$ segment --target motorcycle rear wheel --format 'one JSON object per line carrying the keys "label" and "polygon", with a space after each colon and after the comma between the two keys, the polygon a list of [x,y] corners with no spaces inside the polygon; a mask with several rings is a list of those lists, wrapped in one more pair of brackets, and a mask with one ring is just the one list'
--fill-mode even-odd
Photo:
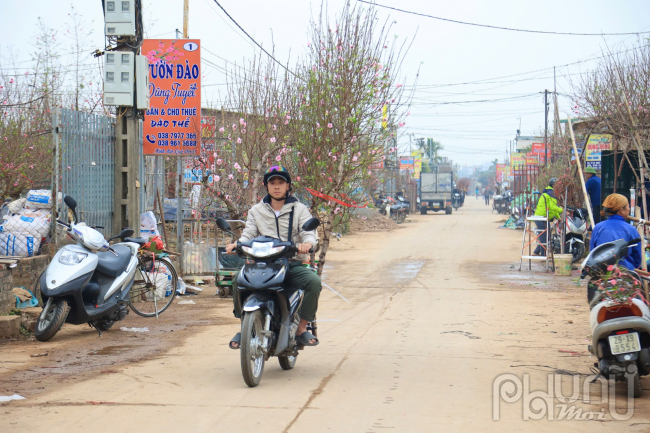
{"label": "motorcycle rear wheel", "polygon": [[241,344],[240,346],[242,375],[246,384],[250,387],[256,387],[260,383],[264,369],[265,357],[261,347],[261,342],[263,326],[262,321],[262,313],[259,309],[255,311],[246,313],[242,322],[241,333]]}
{"label": "motorcycle rear wheel", "polygon": [[293,369],[296,363],[297,357],[298,356],[280,356],[278,357],[280,365],[283,370],[289,370]]}
{"label": "motorcycle rear wheel", "polygon": [[34,334],[37,340],[45,342],[51,339],[60,330],[64,323],[70,310],[68,302],[64,299],[58,299],[52,303],[44,319],[41,319],[40,315],[34,329]]}

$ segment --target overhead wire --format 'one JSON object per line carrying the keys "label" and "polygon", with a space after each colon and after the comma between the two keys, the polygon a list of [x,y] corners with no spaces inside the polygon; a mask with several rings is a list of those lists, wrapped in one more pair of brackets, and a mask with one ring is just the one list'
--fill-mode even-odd
{"label": "overhead wire", "polygon": [[297,75],[286,66],[278,60],[271,54],[267,51],[239,25],[235,19],[225,10],[217,0],[213,0],[217,5],[228,17],[247,37],[268,56],[275,62],[288,72],[297,77]]}
{"label": "overhead wire", "polygon": [[559,32],[538,30],[522,29],[513,28],[491,25],[466,22],[458,20],[450,19],[412,11],[409,11],[389,6],[379,4],[373,1],[361,0],[356,1],[367,4],[408,14],[420,16],[437,20],[459,24],[508,31],[552,35],[575,36],[612,36],[637,35],[645,33],[649,33],[649,31],[626,32],[606,33],[588,33],[566,32]]}

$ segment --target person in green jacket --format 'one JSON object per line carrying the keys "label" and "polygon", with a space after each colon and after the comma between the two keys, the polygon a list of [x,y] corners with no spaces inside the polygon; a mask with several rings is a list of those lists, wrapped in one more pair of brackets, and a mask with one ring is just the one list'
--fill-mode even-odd
{"label": "person in green jacket", "polygon": [[[548,218],[549,222],[554,219],[559,218],[563,211],[562,207],[558,206],[556,197],[553,188],[556,182],[557,178],[551,178],[549,181],[549,186],[544,189],[541,195],[536,208],[535,216],[541,216],[546,217],[548,208]],[[536,221],[538,232],[542,232],[538,239],[540,243],[537,246],[533,253],[535,255],[546,255],[547,231],[546,233],[547,226],[545,221]]]}

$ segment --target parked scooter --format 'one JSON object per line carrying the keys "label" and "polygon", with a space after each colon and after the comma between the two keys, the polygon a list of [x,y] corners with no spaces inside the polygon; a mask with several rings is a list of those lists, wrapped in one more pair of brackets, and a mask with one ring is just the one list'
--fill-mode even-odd
{"label": "parked scooter", "polygon": [[[590,322],[592,334],[592,343],[588,350],[599,359],[595,365],[604,377],[613,378],[617,381],[632,381],[635,399],[643,394],[639,376],[650,375],[650,309],[642,299],[633,298],[629,304],[617,304],[606,296],[590,281],[588,286],[588,300],[590,307]],[[603,244],[593,249],[582,265],[582,278],[589,277],[591,281],[603,278],[609,266],[616,265],[620,259],[627,255],[628,247],[639,243],[642,239],[636,239],[629,242],[622,239]],[[626,271],[639,281],[641,279],[635,271]]]}
{"label": "parked scooter", "polygon": [[[298,252],[295,243],[262,236],[250,240],[237,243],[236,252],[241,256],[249,259],[238,275],[238,295],[242,306],[241,337],[240,347],[242,376],[249,387],[256,387],[261,381],[265,361],[271,356],[277,356],[283,370],[291,370],[295,365],[298,351],[302,348],[294,337],[299,323],[298,311],[303,299],[304,292],[300,289],[296,290],[283,285],[289,260]],[[310,218],[302,227],[303,232],[315,230],[321,223],[317,218]],[[219,217],[216,221],[218,227],[225,232],[232,233],[229,224]],[[309,324],[307,329],[313,332],[313,324]]]}
{"label": "parked scooter", "polygon": [[[572,263],[579,261],[585,253],[585,238],[587,230],[587,226],[586,209],[579,209],[567,208],[566,213],[566,219],[564,223],[566,227],[565,242],[564,250],[566,254],[572,254]],[[552,238],[553,251],[556,255],[561,253],[561,234],[555,233]],[[558,233],[562,228],[563,220],[560,220],[557,225]]]}
{"label": "parked scooter", "polygon": [[[82,222],[78,222],[76,210],[77,203],[71,196],[65,196],[64,201],[74,214],[74,223],[69,224],[57,220],[58,224],[67,227],[67,234],[76,241],[76,245],[66,245],[57,252],[40,279],[40,289],[45,306],[36,323],[34,334],[39,341],[46,341],[52,338],[61,328],[64,323],[80,324],[87,323],[99,331],[107,330],[117,321],[124,319],[128,312],[129,295],[138,265],[137,253],[140,246],[146,240],[129,238],[135,232],[131,229],[125,229],[118,235],[106,241],[101,233]],[[118,238],[128,241],[111,247],[109,241]]]}

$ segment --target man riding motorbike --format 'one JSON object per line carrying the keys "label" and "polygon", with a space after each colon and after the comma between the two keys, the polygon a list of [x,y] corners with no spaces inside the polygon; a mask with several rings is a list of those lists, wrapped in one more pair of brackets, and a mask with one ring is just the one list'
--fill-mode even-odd
{"label": "man riding motorbike", "polygon": [[[309,260],[308,254],[310,249],[316,246],[317,240],[314,232],[307,232],[299,230],[305,222],[312,217],[307,207],[291,195],[291,177],[288,171],[282,166],[273,166],[268,169],[263,178],[263,182],[268,193],[261,202],[253,206],[248,213],[246,224],[239,241],[247,241],[259,236],[266,236],[279,239],[283,241],[293,241],[296,245],[299,254],[290,263],[284,283],[289,287],[304,290],[304,298],[299,311],[300,321],[296,334],[296,340],[304,346],[315,346],[320,342],[307,329],[308,323],[314,320],[317,309],[320,292],[322,287],[320,277],[301,263]],[[241,310],[235,277],[233,281],[234,316],[241,319]],[[239,349],[242,334],[238,332],[229,344],[231,349]],[[231,254],[237,245],[237,241],[226,246],[226,253]],[[288,233],[290,225],[293,233]]]}
{"label": "man riding motorbike", "polygon": [[[563,211],[562,207],[558,206],[556,197],[553,188],[556,182],[557,178],[551,178],[549,181],[549,186],[544,189],[539,199],[534,216],[541,216],[546,217],[546,210],[548,206],[548,223],[557,217],[559,219]],[[548,231],[547,233],[547,221],[535,221],[537,228],[541,233],[538,238],[540,243],[533,252],[533,255],[547,255],[546,249]]]}

